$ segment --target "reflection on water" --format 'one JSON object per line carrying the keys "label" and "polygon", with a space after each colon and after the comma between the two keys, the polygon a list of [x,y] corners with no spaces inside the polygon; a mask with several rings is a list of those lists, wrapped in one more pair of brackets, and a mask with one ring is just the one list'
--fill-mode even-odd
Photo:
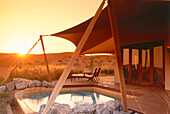
{"label": "reflection on water", "polygon": [[[109,97],[96,93],[88,91],[76,91],[74,92],[60,92],[60,95],[56,98],[55,102],[63,104],[69,104],[71,108],[75,107],[78,104],[98,104],[107,102],[108,100],[112,100],[117,101],[119,100]],[[43,104],[46,104],[48,99],[51,94],[52,93],[40,93],[42,94],[32,95],[27,98],[25,98],[23,99],[28,106],[34,111],[38,112],[39,111],[39,107]]]}

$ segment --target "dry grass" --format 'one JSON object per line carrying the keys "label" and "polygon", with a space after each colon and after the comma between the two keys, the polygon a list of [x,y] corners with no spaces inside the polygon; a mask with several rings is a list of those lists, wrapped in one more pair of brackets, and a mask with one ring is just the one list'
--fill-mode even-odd
{"label": "dry grass", "polygon": [[2,74],[0,74],[0,85],[1,87],[3,80],[4,82],[4,78]]}
{"label": "dry grass", "polygon": [[[21,67],[17,67],[14,69],[15,68],[10,68],[9,72],[9,76],[5,83],[7,83],[13,80],[13,78],[23,78],[31,80],[37,80],[41,81],[45,80],[48,81],[48,75],[47,70],[45,65],[38,65],[34,66],[29,66]],[[49,68],[52,80],[56,80],[60,78],[58,77],[60,77],[62,73],[65,68],[65,66],[61,66],[49,65]],[[70,73],[70,75],[73,73],[78,73],[82,72],[82,69],[75,68],[73,67]]]}

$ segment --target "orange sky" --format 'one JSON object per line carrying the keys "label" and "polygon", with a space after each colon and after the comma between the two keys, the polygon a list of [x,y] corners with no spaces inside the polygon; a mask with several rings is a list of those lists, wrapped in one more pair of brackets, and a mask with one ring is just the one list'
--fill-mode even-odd
{"label": "orange sky", "polygon": [[[39,35],[49,34],[58,32],[64,30],[80,23],[94,15],[95,12],[102,1],[103,0],[0,0],[0,52],[11,53],[27,53],[27,52],[39,38]],[[74,51],[75,47],[74,44],[70,43],[70,42],[60,38],[52,37],[45,37],[44,40],[46,51],[47,53],[51,53],[66,52]],[[42,51],[40,43],[39,43],[32,52],[33,53],[42,53]]]}

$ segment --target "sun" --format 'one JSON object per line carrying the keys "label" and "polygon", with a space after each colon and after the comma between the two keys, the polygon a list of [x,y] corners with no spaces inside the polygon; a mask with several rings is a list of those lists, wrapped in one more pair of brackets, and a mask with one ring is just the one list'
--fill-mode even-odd
{"label": "sun", "polygon": [[24,53],[18,53],[20,57],[23,57],[27,54]]}

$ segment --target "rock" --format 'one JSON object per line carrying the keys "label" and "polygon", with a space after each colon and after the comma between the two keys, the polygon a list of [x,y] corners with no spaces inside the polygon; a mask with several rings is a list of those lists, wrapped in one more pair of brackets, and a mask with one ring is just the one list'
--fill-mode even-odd
{"label": "rock", "polygon": [[41,86],[41,82],[37,80],[34,80],[35,84],[36,87],[40,87]]}
{"label": "rock", "polygon": [[6,90],[6,86],[0,86],[0,92],[5,92]]}
{"label": "rock", "polygon": [[132,114],[134,112],[129,110],[127,111],[129,112],[125,112],[121,111],[118,113],[115,114]]}
{"label": "rock", "polygon": [[133,113],[136,114],[140,114],[137,112]]}
{"label": "rock", "polygon": [[13,91],[15,88],[15,83],[13,82],[9,82],[11,83],[6,84],[7,90],[9,92]]}
{"label": "rock", "polygon": [[123,107],[121,103],[110,100],[111,101],[106,102],[106,104],[109,110],[112,111],[123,111]]}
{"label": "rock", "polygon": [[53,80],[52,84],[53,89],[57,83],[58,82],[54,81]]}
{"label": "rock", "polygon": [[[24,89],[28,87],[30,82],[33,82],[31,80],[20,78],[14,78],[13,81],[15,83],[16,89],[21,90],[19,89]],[[32,86],[32,85],[31,84],[31,86]]]}
{"label": "rock", "polygon": [[31,82],[31,80],[20,78],[14,78],[13,81],[15,84],[18,83],[26,82],[27,83]]}
{"label": "rock", "polygon": [[71,111],[72,113],[72,111],[69,105],[67,104],[63,104],[55,103],[53,105],[56,112],[57,110],[57,114],[69,114]]}
{"label": "rock", "polygon": [[18,82],[20,83],[16,83],[16,88],[17,90],[24,89],[28,87],[28,83],[26,82]]}
{"label": "rock", "polygon": [[96,104],[95,106],[96,110],[95,114],[110,114],[110,113],[105,104]]}
{"label": "rock", "polygon": [[[38,113],[38,114],[42,114],[42,113],[45,108],[46,104],[42,104],[40,107],[40,109]],[[53,107],[51,108],[50,109],[47,113],[48,114],[56,114],[55,111],[55,109]]]}
{"label": "rock", "polygon": [[29,82],[28,87],[31,88],[35,87],[36,85],[34,81],[30,81],[32,82]]}
{"label": "rock", "polygon": [[[50,109],[47,114],[71,114],[72,111],[69,105],[67,104],[65,104],[53,103],[52,107]],[[40,110],[39,110],[38,114],[41,114],[45,108],[46,105],[44,104],[40,106]]]}
{"label": "rock", "polygon": [[73,113],[76,114],[93,114],[95,111],[95,107],[93,105],[87,104],[80,104],[82,105],[78,105],[73,108]]}
{"label": "rock", "polygon": [[119,103],[119,111],[123,111],[123,105]]}
{"label": "rock", "polygon": [[[50,109],[47,114],[129,114],[133,112],[131,111],[127,112],[119,111],[120,110],[120,106],[123,106],[120,104],[121,103],[115,102],[111,100],[112,101],[105,102],[107,103],[93,105],[87,104],[83,104],[75,106],[72,110],[68,104],[53,103],[52,107]],[[39,110],[38,114],[41,114],[43,111],[45,107],[45,104],[44,104],[40,106],[40,110]]]}
{"label": "rock", "polygon": [[107,102],[105,103],[107,104],[105,104],[108,110],[112,113],[114,112],[117,107],[115,107],[116,105],[114,104],[118,103],[111,100]]}
{"label": "rock", "polygon": [[42,87],[51,87],[51,83],[47,82],[48,81],[43,81],[42,83]]}
{"label": "rock", "polygon": [[51,108],[50,109],[47,113],[48,114],[59,114],[55,112],[57,112],[55,108],[53,107]]}
{"label": "rock", "polygon": [[42,104],[40,107],[38,114],[41,114],[45,108],[46,104]]}

